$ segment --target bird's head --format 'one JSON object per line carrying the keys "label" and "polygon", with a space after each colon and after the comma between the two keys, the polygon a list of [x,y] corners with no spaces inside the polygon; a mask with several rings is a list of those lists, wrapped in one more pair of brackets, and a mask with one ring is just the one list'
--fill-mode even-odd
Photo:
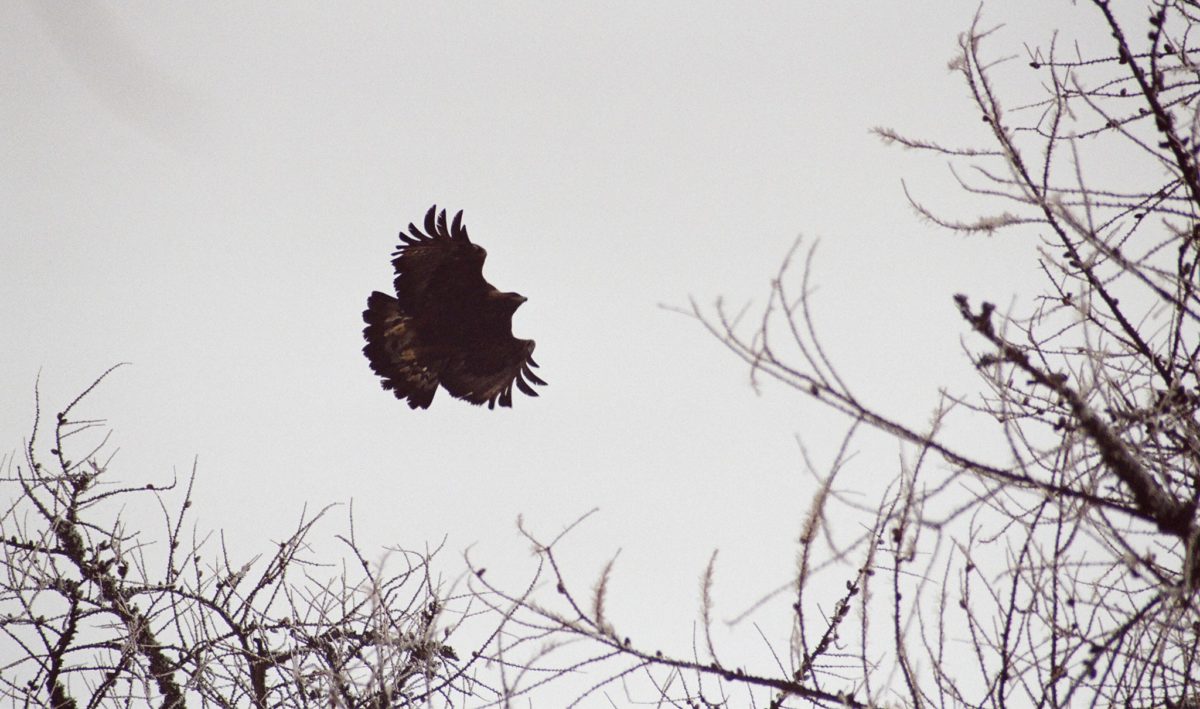
{"label": "bird's head", "polygon": [[502,310],[510,313],[514,312],[522,304],[528,299],[517,292],[502,292],[496,291],[489,294],[489,300]]}

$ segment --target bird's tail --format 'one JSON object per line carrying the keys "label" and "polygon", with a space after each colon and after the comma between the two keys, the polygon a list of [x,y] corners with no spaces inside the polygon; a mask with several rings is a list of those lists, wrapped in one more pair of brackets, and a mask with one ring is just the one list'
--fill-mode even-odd
{"label": "bird's tail", "polygon": [[363,319],[366,324],[363,332],[366,343],[363,349],[373,371],[381,377],[383,389],[392,391],[398,399],[406,399],[411,408],[428,408],[437,389],[439,378],[437,373],[424,364],[418,354],[417,334],[413,326],[412,319],[401,311],[397,300],[392,296],[376,291],[370,295]]}

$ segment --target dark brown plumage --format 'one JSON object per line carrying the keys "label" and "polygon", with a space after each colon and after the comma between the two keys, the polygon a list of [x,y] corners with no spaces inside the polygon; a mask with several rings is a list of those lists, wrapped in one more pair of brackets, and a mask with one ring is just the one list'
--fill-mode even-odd
{"label": "dark brown plumage", "polygon": [[371,294],[363,318],[366,323],[364,352],[374,372],[383,379],[382,386],[413,408],[428,408],[439,385],[455,397],[477,405],[511,407],[513,386],[531,396],[538,396],[530,384],[546,384],[532,372],[534,341],[514,338],[511,329],[512,314],[526,299],[519,294],[499,292],[481,275],[486,251],[470,241],[459,211],[448,228],[445,209],[438,213],[435,204],[426,214],[423,232],[411,223],[393,255],[395,297],[376,291]]}

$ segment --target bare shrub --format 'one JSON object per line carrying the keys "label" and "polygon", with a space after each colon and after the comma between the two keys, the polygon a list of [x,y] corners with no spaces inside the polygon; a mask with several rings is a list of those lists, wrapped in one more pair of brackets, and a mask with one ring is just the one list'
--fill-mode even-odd
{"label": "bare shrub", "polygon": [[[380,707],[458,703],[469,697],[494,695],[471,679],[472,661],[462,662],[447,638],[462,618],[446,611],[449,598],[431,568],[433,552],[390,551],[386,565],[368,562],[355,540],[352,522],[347,535],[336,536],[347,552],[339,563],[317,560],[308,542],[331,507],[301,517],[294,532],[265,553],[247,557],[226,547],[223,535],[198,535],[188,518],[195,472],[185,481],[128,485],[113,481],[104,422],[79,414],[88,394],[108,375],[107,371],[45,426],[40,411],[22,461],[8,460],[3,485],[7,506],[0,515],[0,629],[5,639],[0,695],[22,706],[80,707],[127,706]],[[157,514],[162,521],[157,530],[143,522]],[[53,440],[44,444],[39,437],[47,427]]]}

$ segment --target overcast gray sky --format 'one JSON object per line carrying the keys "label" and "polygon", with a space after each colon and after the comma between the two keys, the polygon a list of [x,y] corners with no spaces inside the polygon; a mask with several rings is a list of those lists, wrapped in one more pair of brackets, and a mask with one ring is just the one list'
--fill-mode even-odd
{"label": "overcast gray sky", "polygon": [[[115,428],[115,479],[160,482],[200,461],[194,515],[200,528],[221,528],[248,556],[289,533],[303,508],[353,500],[362,543],[419,547],[448,538],[445,571],[455,573],[463,549],[499,573],[522,579],[533,561],[514,528],[517,514],[548,535],[595,506],[601,512],[575,533],[570,562],[586,583],[618,548],[614,619],[637,629],[656,619],[664,636],[687,647],[697,603],[697,578],[713,548],[722,550],[716,600],[730,617],[791,575],[799,526],[814,483],[803,471],[796,435],[827,464],[847,425],[813,403],[776,387],[752,392],[745,369],[694,322],[659,306],[715,299],[761,304],[779,261],[797,236],[818,240],[816,313],[829,351],[858,391],[883,410],[921,422],[936,402],[938,385],[964,391],[973,382],[951,294],[1019,303],[1037,277],[1029,243],[953,236],[918,220],[906,203],[900,179],[923,201],[971,216],[942,162],[884,145],[868,131],[879,124],[953,144],[980,144],[986,137],[958,76],[946,69],[975,3],[839,3],[804,1],[747,5],[696,3],[10,3],[0,5],[1,106],[0,402],[4,449],[18,450],[31,422],[35,377],[48,407],[59,407],[109,365],[129,360],[87,407]],[[389,288],[395,233],[433,204],[464,212],[474,240],[488,249],[487,279],[529,297],[514,321],[516,335],[537,339],[542,398],[520,397],[510,412],[475,408],[440,393],[429,411],[413,411],[381,389],[361,353],[361,311],[371,290]],[[1070,3],[1000,3],[984,17],[1010,23],[995,38],[997,52],[1015,54],[1077,20]],[[844,481],[870,499],[895,470],[895,444],[868,440]]]}

